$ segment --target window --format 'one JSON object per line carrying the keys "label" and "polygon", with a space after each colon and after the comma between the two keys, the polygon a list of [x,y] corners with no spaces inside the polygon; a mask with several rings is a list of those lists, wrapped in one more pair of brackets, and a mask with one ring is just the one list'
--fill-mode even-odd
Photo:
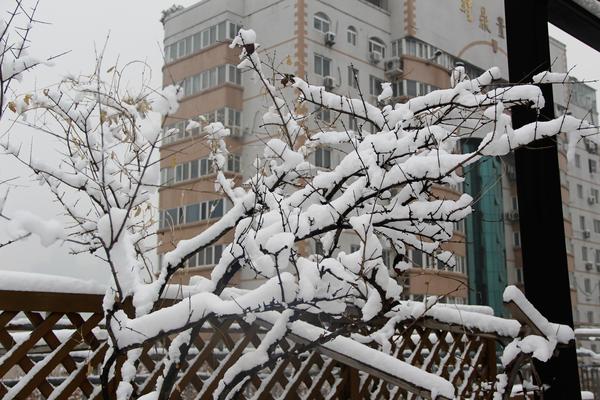
{"label": "window", "polygon": [[382,249],[382,260],[384,264],[388,267],[394,267],[394,263],[395,253],[392,249]]}
{"label": "window", "polygon": [[225,212],[225,204],[223,199],[218,199],[204,202],[186,205],[185,207],[180,207],[161,211],[159,215],[159,229],[162,229],[183,224],[187,224],[214,218],[219,218],[223,216]]}
{"label": "window", "polygon": [[326,122],[330,122],[331,120],[331,110],[328,108],[320,107],[315,110],[315,118],[322,121]]}
{"label": "window", "polygon": [[377,7],[387,9],[386,4],[387,2],[384,0],[365,0],[369,3],[372,4]]}
{"label": "window", "polygon": [[330,20],[327,15],[321,12],[319,12],[315,14],[314,19],[314,25],[313,25],[315,29],[324,33],[329,32],[330,30]]}
{"label": "window", "polygon": [[591,192],[591,196],[594,200],[594,201],[597,205],[600,201],[599,200],[600,195],[599,194],[599,190],[597,189],[593,189],[592,187]]}
{"label": "window", "polygon": [[162,169],[161,170],[161,185],[169,185],[173,184],[174,180],[174,172],[175,172],[174,168],[164,168]]}
{"label": "window", "polygon": [[581,216],[579,217],[580,229],[583,231],[587,230],[586,229],[586,225],[585,216]]}
{"label": "window", "polygon": [[588,311],[587,314],[587,319],[589,323],[593,323],[594,321],[594,316],[593,311]]}
{"label": "window", "polygon": [[198,178],[199,174],[199,160],[195,160],[190,163],[190,179],[194,179]]}
{"label": "window", "polygon": [[453,222],[454,231],[464,233],[465,231],[465,229],[464,220],[461,220]]}
{"label": "window", "polygon": [[600,233],[600,220],[594,219],[593,223],[594,227],[594,232],[596,233]]}
{"label": "window", "polygon": [[581,158],[579,154],[575,154],[575,167],[580,168],[581,166]]}
{"label": "window", "polygon": [[331,59],[325,57],[315,53],[314,58],[314,69],[315,73],[321,76],[330,76],[331,74]]}
{"label": "window", "polygon": [[385,46],[384,42],[380,39],[375,37],[373,37],[369,39],[369,53],[378,53],[381,57],[382,59],[385,58]]}
{"label": "window", "polygon": [[353,88],[358,89],[359,85],[359,71],[351,65],[349,66],[348,67],[348,86]]}
{"label": "window", "polygon": [[240,171],[240,155],[230,154],[228,157],[227,167],[227,171],[230,172],[234,172],[239,173]]}
{"label": "window", "polygon": [[208,202],[209,210],[209,214],[208,218],[210,219],[215,218],[219,218],[223,216],[224,214],[224,208],[223,199],[219,199],[217,200],[212,200]]}
{"label": "window", "polygon": [[588,162],[589,171],[592,175],[593,174],[597,172],[597,164],[596,160],[589,159]]}
{"label": "window", "polygon": [[581,250],[582,260],[585,262],[589,261],[588,260],[588,248],[586,246],[582,246]]}
{"label": "window", "polygon": [[455,273],[456,272],[461,273],[465,273],[466,271],[466,266],[465,257],[456,255],[455,257],[456,261]]}
{"label": "window", "polygon": [[407,80],[406,83],[406,95],[410,97],[414,97],[417,96],[417,82],[412,80]]}
{"label": "window", "polygon": [[382,89],[381,85],[383,82],[383,80],[377,77],[371,75],[369,81],[369,93],[374,96],[376,96],[380,94]]}
{"label": "window", "polygon": [[520,237],[520,232],[513,232],[513,243],[515,247],[519,247],[521,246]]}
{"label": "window", "polygon": [[190,267],[212,265],[218,263],[221,257],[223,249],[223,245],[217,245],[209,246],[198,252],[190,258],[188,266]]}
{"label": "window", "polygon": [[581,184],[577,184],[577,196],[579,199],[583,199],[583,186]]}
{"label": "window", "polygon": [[400,40],[396,40],[392,42],[392,57],[400,57],[403,53],[402,48],[402,44],[403,42],[401,38]]}
{"label": "window", "polygon": [[584,289],[586,293],[590,293],[591,291],[591,284],[590,279],[586,278],[584,281]]}
{"label": "window", "polygon": [[223,42],[226,38],[233,39],[240,27],[228,21],[223,21],[218,24],[211,26],[199,32],[181,39],[165,48],[166,61],[171,62],[197,52],[206,47],[211,46],[219,42]]}
{"label": "window", "polygon": [[315,165],[316,167],[327,168],[327,169],[331,168],[331,151],[330,149],[322,148],[318,148],[315,152]]}
{"label": "window", "polygon": [[423,266],[423,252],[417,249],[415,249],[412,251],[412,255],[411,260],[414,267],[419,267]]}
{"label": "window", "polygon": [[[234,65],[222,65],[202,72],[196,75],[188,77],[182,82],[183,90],[186,97],[200,92],[223,84],[226,82],[241,85],[241,71]],[[226,71],[228,72],[226,77]]]}
{"label": "window", "polygon": [[600,264],[600,249],[596,249],[595,252],[595,260],[596,264]]}
{"label": "window", "polygon": [[357,42],[357,30],[353,26],[349,26],[347,29],[347,42],[354,46],[356,46]]}
{"label": "window", "polygon": [[511,197],[512,206],[512,210],[517,211],[518,211],[518,201],[517,197],[513,196],[514,197]]}
{"label": "window", "polygon": [[194,204],[186,206],[186,223],[191,223],[196,222],[200,220],[200,208],[199,204]]}

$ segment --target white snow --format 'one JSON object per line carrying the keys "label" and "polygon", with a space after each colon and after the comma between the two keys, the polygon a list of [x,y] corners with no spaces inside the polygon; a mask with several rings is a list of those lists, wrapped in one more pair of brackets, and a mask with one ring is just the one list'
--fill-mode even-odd
{"label": "white snow", "polygon": [[546,83],[565,83],[568,78],[568,73],[559,73],[547,71],[543,71],[533,76],[532,81],[539,84]]}
{"label": "white snow", "polygon": [[12,291],[35,292],[69,293],[84,294],[104,294],[106,290],[105,286],[94,281],[54,275],[35,273],[20,272],[0,270],[0,290]]}
{"label": "white snow", "polygon": [[12,219],[8,225],[7,229],[15,236],[21,235],[23,231],[39,236],[41,244],[46,247],[66,237],[65,230],[60,222],[56,220],[46,220],[30,212],[23,210],[18,210],[12,215]]}

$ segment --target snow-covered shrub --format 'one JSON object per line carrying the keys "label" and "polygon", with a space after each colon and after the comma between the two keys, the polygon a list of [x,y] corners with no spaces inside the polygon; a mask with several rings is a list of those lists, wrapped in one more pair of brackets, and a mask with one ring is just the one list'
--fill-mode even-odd
{"label": "snow-covered shrub", "polygon": [[[102,374],[103,389],[108,397],[108,381],[117,356],[127,354],[117,396],[129,399],[142,346],[175,336],[154,396],[167,399],[192,340],[210,316],[243,315],[250,319],[261,316],[274,324],[256,351],[240,358],[225,375],[214,397],[233,396],[248,374],[272,360],[269,350],[297,323],[317,315],[322,324],[308,331],[321,343],[343,334],[347,343],[371,343],[385,351],[395,332],[395,324],[407,318],[417,319],[430,311],[435,300],[416,305],[401,300],[402,287],[396,275],[411,266],[410,249],[422,251],[447,268],[455,267],[454,255],[441,247],[453,237],[453,224],[469,215],[474,199],[466,193],[454,200],[436,198],[433,187],[460,183],[462,169],[484,157],[500,156],[540,138],[566,132],[576,137],[598,133],[595,129],[567,115],[513,129],[508,113],[513,106],[544,107],[541,90],[535,85],[499,85],[500,71],[495,67],[470,80],[459,67],[452,75],[453,87],[393,105],[388,84],[377,100],[390,103],[380,108],[361,98],[351,98],[331,93],[300,78],[271,71],[266,72],[257,52],[256,34],[242,29],[231,45],[241,47],[240,69],[251,70],[272,103],[262,118],[270,134],[252,177],[240,187],[223,174],[227,153],[225,138],[230,133],[219,121],[205,128],[216,176],[215,185],[233,204],[223,217],[193,238],[178,242],[174,250],[165,254],[157,276],[149,273],[149,257],[154,250],[145,239],[151,235],[155,217],[149,202],[158,185],[157,150],[160,142],[161,120],[176,112],[180,88],[168,87],[157,93],[144,89],[136,97],[114,85],[119,79],[105,78],[99,64],[93,76],[68,78],[56,86],[14,101],[25,116],[42,110],[60,124],[60,130],[40,131],[59,137],[63,157],[58,166],[20,157],[20,150],[6,141],[4,149],[27,164],[50,189],[72,222],[61,229],[61,238],[79,251],[92,252],[105,261],[114,281],[103,300],[111,350],[107,355]],[[159,308],[171,277],[185,267],[186,260],[231,232],[233,237],[208,279],[196,279],[185,291],[187,298],[168,307]],[[355,117],[357,129],[308,130],[314,116],[297,112],[306,102],[332,113]],[[344,145],[348,152],[330,169],[317,168],[308,161],[318,148]],[[233,277],[244,269],[263,281],[256,289],[246,291],[227,287]],[[460,152],[459,139],[484,131],[482,143],[474,152]],[[342,235],[354,235],[361,244],[354,252],[344,252],[340,247]],[[382,260],[384,245],[392,247],[397,255],[392,270]],[[286,101],[285,91],[298,93],[300,105]],[[132,301],[135,314],[125,312],[128,299]],[[326,334],[335,321],[336,333]],[[315,242],[322,251],[311,250]]]}

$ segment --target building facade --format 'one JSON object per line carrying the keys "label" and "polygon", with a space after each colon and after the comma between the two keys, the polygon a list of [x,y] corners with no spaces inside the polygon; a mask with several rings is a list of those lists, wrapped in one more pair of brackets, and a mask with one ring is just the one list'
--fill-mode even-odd
{"label": "building facade", "polygon": [[[226,212],[228,205],[214,190],[214,178],[208,160],[209,151],[198,129],[185,130],[190,120],[222,121],[233,132],[227,143],[231,153],[226,172],[240,183],[254,172],[253,162],[262,152],[265,129],[262,125],[262,115],[270,104],[250,73],[242,73],[234,67],[239,62],[237,50],[228,49],[228,44],[240,27],[251,28],[257,32],[261,55],[274,71],[296,75],[339,94],[358,96],[358,87],[370,102],[375,103],[383,81],[391,81],[394,95],[399,101],[450,85],[449,71],[460,61],[472,77],[492,66],[500,66],[504,76],[508,76],[503,3],[491,0],[473,1],[451,0],[443,3],[425,0],[205,0],[183,9],[174,9],[164,17],[166,63],[163,69],[163,84],[182,83],[185,95],[177,115],[167,121],[161,152],[159,254],[169,250],[178,241],[197,234]],[[437,188],[440,198],[455,198],[463,191],[483,195],[465,224],[457,224],[454,238],[447,248],[457,254],[456,270],[439,269],[417,250],[408,255],[414,265],[405,284],[410,297],[418,299],[425,295],[448,295],[446,301],[491,304],[498,314],[502,314],[501,295],[506,283],[522,283],[514,162],[508,158],[489,160],[465,172],[465,186]],[[596,289],[595,302],[600,305],[600,281],[591,276],[600,260],[600,245],[580,245],[570,225],[571,217],[565,212],[565,228],[573,246],[569,263],[572,274],[573,297],[580,305],[577,285]],[[561,164],[566,176],[577,175],[583,198],[578,198],[578,187],[566,182],[563,187],[566,211],[574,200],[583,209],[585,240],[600,239],[594,224],[600,218],[588,200],[594,196],[592,176],[581,167],[578,171],[568,169],[563,150]],[[224,237],[190,261],[188,268],[178,277],[183,280],[193,275],[208,275],[230,237]],[[311,161],[318,168],[330,168],[338,164],[344,149],[317,149]],[[355,121],[343,120],[320,110],[302,110],[315,113],[322,126],[353,129]],[[257,278],[243,272],[236,280],[241,286],[252,286]],[[344,239],[344,251],[351,251],[359,242],[349,233]],[[479,139],[476,135],[461,145],[474,147]],[[600,323],[600,306],[596,307],[594,320]],[[318,251],[318,243],[304,243],[314,251]],[[580,153],[580,166],[591,158]],[[581,277],[577,272],[577,259],[583,268]],[[586,99],[585,89],[580,89],[582,102]],[[389,252],[385,254],[391,264],[394,255]],[[589,261],[593,263],[593,272],[586,269]],[[588,151],[580,144],[578,151]]]}
{"label": "building facade", "polygon": [[[340,94],[357,96],[359,86],[370,102],[375,102],[383,81],[391,81],[396,98],[411,97],[449,86],[449,71],[459,59],[473,72],[494,65],[505,66],[503,20],[495,1],[482,8],[454,1],[451,7],[441,7],[429,1],[322,0],[205,0],[187,8],[174,10],[164,18],[166,64],[163,71],[164,84],[183,83],[185,96],[176,117],[167,121],[167,129],[176,128],[180,132],[165,136],[162,147],[160,204],[159,253],[166,251],[178,241],[196,234],[225,212],[229,205],[215,193],[207,158],[208,150],[200,138],[200,130],[186,130],[187,122],[203,115],[208,121],[221,120],[234,132],[228,143],[232,154],[228,168],[231,177],[241,180],[252,174],[252,163],[261,150],[261,117],[268,103],[251,77],[236,70],[237,52],[226,46],[239,27],[250,27],[257,32],[264,58],[271,54],[279,72],[295,74]],[[447,247],[457,255],[456,270],[437,269],[433,262],[416,250],[408,256],[415,265],[406,284],[410,295],[417,298],[430,294],[447,295],[449,301],[467,302],[467,259],[463,224],[457,224],[456,238]],[[225,238],[191,260],[188,274],[207,274],[230,238]],[[334,149],[315,152],[313,163],[318,167],[330,168],[339,161],[341,154]],[[441,198],[457,198],[462,188],[438,188],[437,193]],[[438,23],[442,18],[457,28],[452,36],[447,35],[445,27]],[[335,125],[333,115],[318,114],[323,123]],[[240,284],[250,285],[255,276],[239,276]],[[358,243],[351,234],[345,239],[349,250]],[[353,121],[348,120],[345,125],[352,127]]]}

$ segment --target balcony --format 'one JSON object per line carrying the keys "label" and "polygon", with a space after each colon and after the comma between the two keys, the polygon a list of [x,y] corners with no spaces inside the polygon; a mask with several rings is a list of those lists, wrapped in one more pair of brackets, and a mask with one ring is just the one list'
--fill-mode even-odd
{"label": "balcony", "polygon": [[387,11],[389,10],[388,5],[388,0],[362,0],[365,2],[373,5],[377,7]]}

